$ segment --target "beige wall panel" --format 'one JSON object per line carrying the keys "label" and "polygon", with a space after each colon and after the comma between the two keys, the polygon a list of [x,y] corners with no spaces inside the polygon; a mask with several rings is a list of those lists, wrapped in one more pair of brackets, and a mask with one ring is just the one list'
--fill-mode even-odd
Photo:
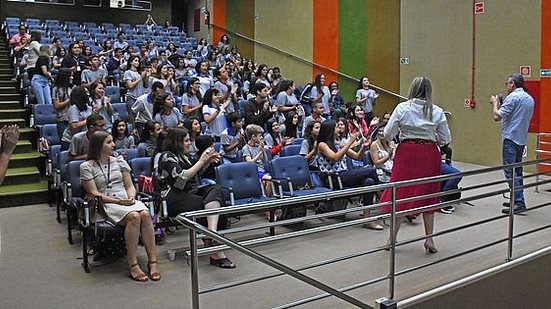
{"label": "beige wall panel", "polygon": [[449,122],[452,133],[452,144],[455,160],[487,165],[501,165],[501,147],[500,124],[493,121],[488,100],[491,93],[504,92],[504,82],[510,73],[518,70],[519,65],[524,64],[532,65],[533,69],[539,67],[540,17],[540,0],[497,0],[485,1],[486,13],[476,16],[476,57],[475,96],[478,105],[473,109],[463,107],[463,99],[471,97],[472,25],[472,1],[442,0],[438,1],[424,0],[408,0],[402,2],[401,13],[402,49],[401,56],[410,58],[410,64],[401,66],[401,75],[400,88],[402,94],[407,94],[410,82],[415,75],[425,75],[433,81],[434,102],[452,113]]}
{"label": "beige wall panel", "polygon": [[190,0],[188,2],[187,23],[188,35],[196,37],[198,40],[202,38],[206,38],[209,43],[212,43],[212,41],[208,26],[204,24],[204,16],[205,15],[201,14],[201,24],[199,33],[194,31],[194,13],[195,9],[201,8],[205,7],[205,2],[207,3],[207,7],[211,15],[211,23],[212,21],[212,1]]}
{"label": "beige wall panel", "polygon": [[[311,0],[299,0],[301,1],[285,0],[276,1],[268,0],[259,0],[255,2],[255,13],[256,17],[255,28],[255,36],[256,40],[272,46],[312,62],[312,51],[313,47],[312,30],[312,19],[313,9]],[[282,54],[278,52],[257,44],[255,47],[255,61],[258,63],[264,63],[270,66],[276,65],[280,67],[284,76],[292,79],[298,84],[303,84],[312,80],[312,66],[296,59]]]}

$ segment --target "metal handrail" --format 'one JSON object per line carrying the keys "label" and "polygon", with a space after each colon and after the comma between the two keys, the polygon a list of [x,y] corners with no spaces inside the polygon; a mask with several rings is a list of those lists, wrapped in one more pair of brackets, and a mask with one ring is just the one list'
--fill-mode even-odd
{"label": "metal handrail", "polygon": [[[537,141],[535,153],[536,155],[536,159],[540,159],[543,155],[547,157],[551,155],[551,151],[542,149],[542,145],[551,145],[551,142],[547,141],[543,141],[542,138],[547,138],[551,137],[551,133],[538,133],[537,137]],[[540,168],[540,166],[551,166],[549,163],[543,163],[539,162],[541,163],[536,163],[536,172],[539,172]],[[536,186],[535,191],[535,192],[539,192],[539,186]],[[537,177],[536,175],[536,182],[540,181],[539,180],[539,173]]]}
{"label": "metal handrail", "polygon": [[[322,69],[346,78],[359,83],[359,79],[345,73],[341,72],[320,64],[316,63],[301,57],[297,56],[286,51],[268,44],[249,37],[245,35],[228,29],[217,24],[211,23],[210,26],[216,28],[224,30],[225,32],[241,38],[263,47],[273,50],[290,58],[296,59],[302,62]],[[408,100],[408,98],[392,91],[370,83],[370,87],[371,87],[404,101]]]}
{"label": "metal handrail", "polygon": [[[289,234],[299,236],[356,225],[385,217],[391,217],[391,235],[394,235],[393,230],[397,219],[411,213],[416,213],[440,208],[459,201],[473,200],[506,192],[510,192],[510,211],[508,215],[502,215],[420,237],[398,243],[393,238],[390,246],[380,247],[342,257],[328,260],[332,263],[379,251],[383,249],[390,249],[389,275],[352,285],[348,287],[337,289],[332,288],[314,279],[300,273],[301,270],[326,265],[322,262],[296,269],[292,269],[254,251],[244,246],[252,245],[251,241],[235,242],[195,222],[196,219],[213,213],[209,211],[196,211],[184,214],[178,220],[190,230],[190,239],[192,275],[192,294],[193,308],[199,308],[199,295],[217,290],[287,274],[324,291],[325,293],[288,304],[280,308],[286,308],[306,303],[329,296],[336,296],[352,304],[365,308],[371,308],[364,303],[348,296],[344,292],[388,279],[389,283],[389,298],[394,298],[394,277],[439,263],[504,242],[508,242],[506,262],[512,260],[513,239],[546,229],[551,228],[551,224],[515,235],[513,234],[514,220],[514,213],[512,209],[514,205],[514,192],[520,190],[551,182],[551,180],[539,181],[538,175],[544,173],[536,173],[536,183],[526,184],[520,187],[515,187],[514,181],[511,181],[509,189],[498,190],[494,192],[488,192],[454,201],[440,203],[417,208],[413,210],[396,212],[395,205],[402,200],[396,200],[396,191],[398,187],[422,183],[427,183],[464,176],[469,176],[506,169],[513,169],[526,165],[550,162],[551,158],[547,158],[460,173],[443,176],[429,177],[415,180],[393,183],[385,186],[392,189],[392,196],[391,213],[383,215],[334,224],[328,227],[319,227],[311,229],[307,232],[301,231],[288,233],[271,237],[284,239]],[[396,272],[394,268],[396,247],[431,237],[442,235],[504,218],[509,218],[508,237],[442,259]],[[212,247],[212,249],[233,248],[265,264],[273,267],[282,272],[208,288],[200,291],[198,280],[198,264],[197,231],[223,244],[223,246]],[[264,203],[258,203],[249,209],[263,210],[267,208],[275,208],[274,204],[281,201],[271,201],[270,207]],[[360,193],[355,190],[350,189],[337,191],[341,198]],[[526,211],[531,211],[551,205],[551,202],[532,207]],[[243,212],[244,207],[231,207],[233,212]],[[287,198],[285,205],[292,205],[291,198]],[[365,187],[363,193],[371,191],[372,188]],[[323,200],[325,196],[317,194],[316,198]],[[305,204],[304,197],[300,203]],[[473,188],[480,188],[476,184]]]}

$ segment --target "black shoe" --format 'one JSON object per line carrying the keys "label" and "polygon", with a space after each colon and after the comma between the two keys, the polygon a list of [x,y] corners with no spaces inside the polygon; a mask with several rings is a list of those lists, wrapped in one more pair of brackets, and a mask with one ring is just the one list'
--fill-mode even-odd
{"label": "black shoe", "polygon": [[510,202],[505,202],[501,205],[504,207],[505,207],[509,208],[510,206]]}
{"label": "black shoe", "polygon": [[[518,214],[523,212],[526,211],[526,207],[517,205],[517,206],[514,207],[513,212],[514,214]],[[507,214],[509,214],[509,209],[507,208],[502,210],[502,213]]]}
{"label": "black shoe", "polygon": [[441,208],[440,211],[445,214],[452,214],[455,210],[456,209],[452,206],[446,206],[448,207]]}

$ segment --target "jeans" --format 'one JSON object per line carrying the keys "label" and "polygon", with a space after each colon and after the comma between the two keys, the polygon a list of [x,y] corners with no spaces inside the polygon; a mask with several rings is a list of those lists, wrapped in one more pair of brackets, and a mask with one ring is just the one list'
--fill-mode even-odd
{"label": "jeans", "polygon": [[[519,145],[508,139],[503,140],[502,153],[502,157],[504,165],[522,162],[522,158],[523,152],[525,145]],[[515,188],[518,188],[523,185],[523,171],[522,166],[515,169],[515,179],[514,177]],[[514,195],[515,205],[525,207],[525,202],[522,188],[521,190],[516,189]],[[512,173],[511,169],[504,169],[505,178],[510,181],[509,182],[510,189],[512,185],[511,178],[512,180]]]}
{"label": "jeans", "polygon": [[[458,184],[462,179],[463,178],[459,177],[457,178],[449,179],[445,181],[442,182],[441,188],[441,192],[458,189]],[[443,163],[441,165],[441,174],[444,175],[459,173],[460,171],[452,166],[451,164]],[[441,201],[445,201],[458,199],[462,196],[459,192],[458,194],[454,194],[443,196],[441,196]]]}
{"label": "jeans", "polygon": [[47,78],[41,75],[35,74],[32,79],[31,83],[32,89],[35,94],[37,101],[38,104],[52,104],[51,93],[50,87]]}

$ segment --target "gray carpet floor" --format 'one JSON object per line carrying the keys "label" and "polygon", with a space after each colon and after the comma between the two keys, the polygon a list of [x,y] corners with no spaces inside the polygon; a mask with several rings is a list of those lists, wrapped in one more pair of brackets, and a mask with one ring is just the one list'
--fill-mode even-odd
{"label": "gray carpet floor", "polygon": [[[191,296],[190,269],[183,253],[188,244],[188,232],[181,228],[168,238],[165,244],[158,246],[160,267],[164,278],[159,282],[137,283],[128,278],[124,260],[120,259],[106,266],[92,268],[92,272],[86,275],[81,266],[81,236],[74,232],[75,245],[70,246],[66,239],[65,225],[55,222],[55,209],[42,204],[12,208],[0,209],[0,308],[191,308]],[[253,249],[290,267],[297,267],[383,245],[388,237],[389,229],[374,231],[357,226],[290,239],[259,246]],[[304,298],[320,294],[319,290],[288,276],[279,277],[201,295],[201,308],[266,308],[278,306]],[[396,300],[404,298],[501,263],[505,260],[507,251],[506,242],[455,259],[439,263],[398,277],[396,283]],[[426,255],[420,241],[397,248],[397,271],[436,261],[507,236],[507,218],[438,237],[434,240],[439,250],[438,254]],[[389,252],[384,251],[308,270],[303,273],[336,288],[340,288],[388,274]],[[209,265],[208,257],[201,257],[199,261],[200,284],[202,288],[264,274],[275,273],[273,269],[235,251],[227,251],[227,255],[239,266],[233,270],[223,270]],[[500,195],[474,201],[472,206],[464,204],[456,205],[454,214],[436,213],[436,231],[466,224],[501,214],[501,203],[506,200]],[[515,234],[551,223],[551,207],[544,207],[515,218]],[[550,245],[551,231],[545,230],[515,240],[513,253],[516,257]],[[384,281],[348,292],[371,306],[377,298],[388,295],[388,281]],[[411,223],[403,223],[398,239],[404,240],[424,234],[421,217]],[[545,185],[537,194],[532,187],[525,191],[528,207],[550,201],[549,185]],[[351,307],[334,296],[300,306],[302,308],[347,308]],[[501,171],[463,178],[462,186],[486,183],[503,178]],[[265,230],[229,236],[236,239],[265,236]],[[236,226],[262,221],[263,216],[245,216]],[[502,185],[466,192],[465,197],[506,187]],[[314,220],[294,229],[330,223],[337,220],[328,219],[324,222]],[[455,163],[459,169],[465,171],[483,167],[464,163]],[[139,247],[140,263],[145,270],[147,260],[143,247]],[[178,249],[175,261],[168,261],[166,251],[173,248]],[[359,213],[350,213],[346,219],[359,218]],[[291,228],[279,228],[281,232]]]}

